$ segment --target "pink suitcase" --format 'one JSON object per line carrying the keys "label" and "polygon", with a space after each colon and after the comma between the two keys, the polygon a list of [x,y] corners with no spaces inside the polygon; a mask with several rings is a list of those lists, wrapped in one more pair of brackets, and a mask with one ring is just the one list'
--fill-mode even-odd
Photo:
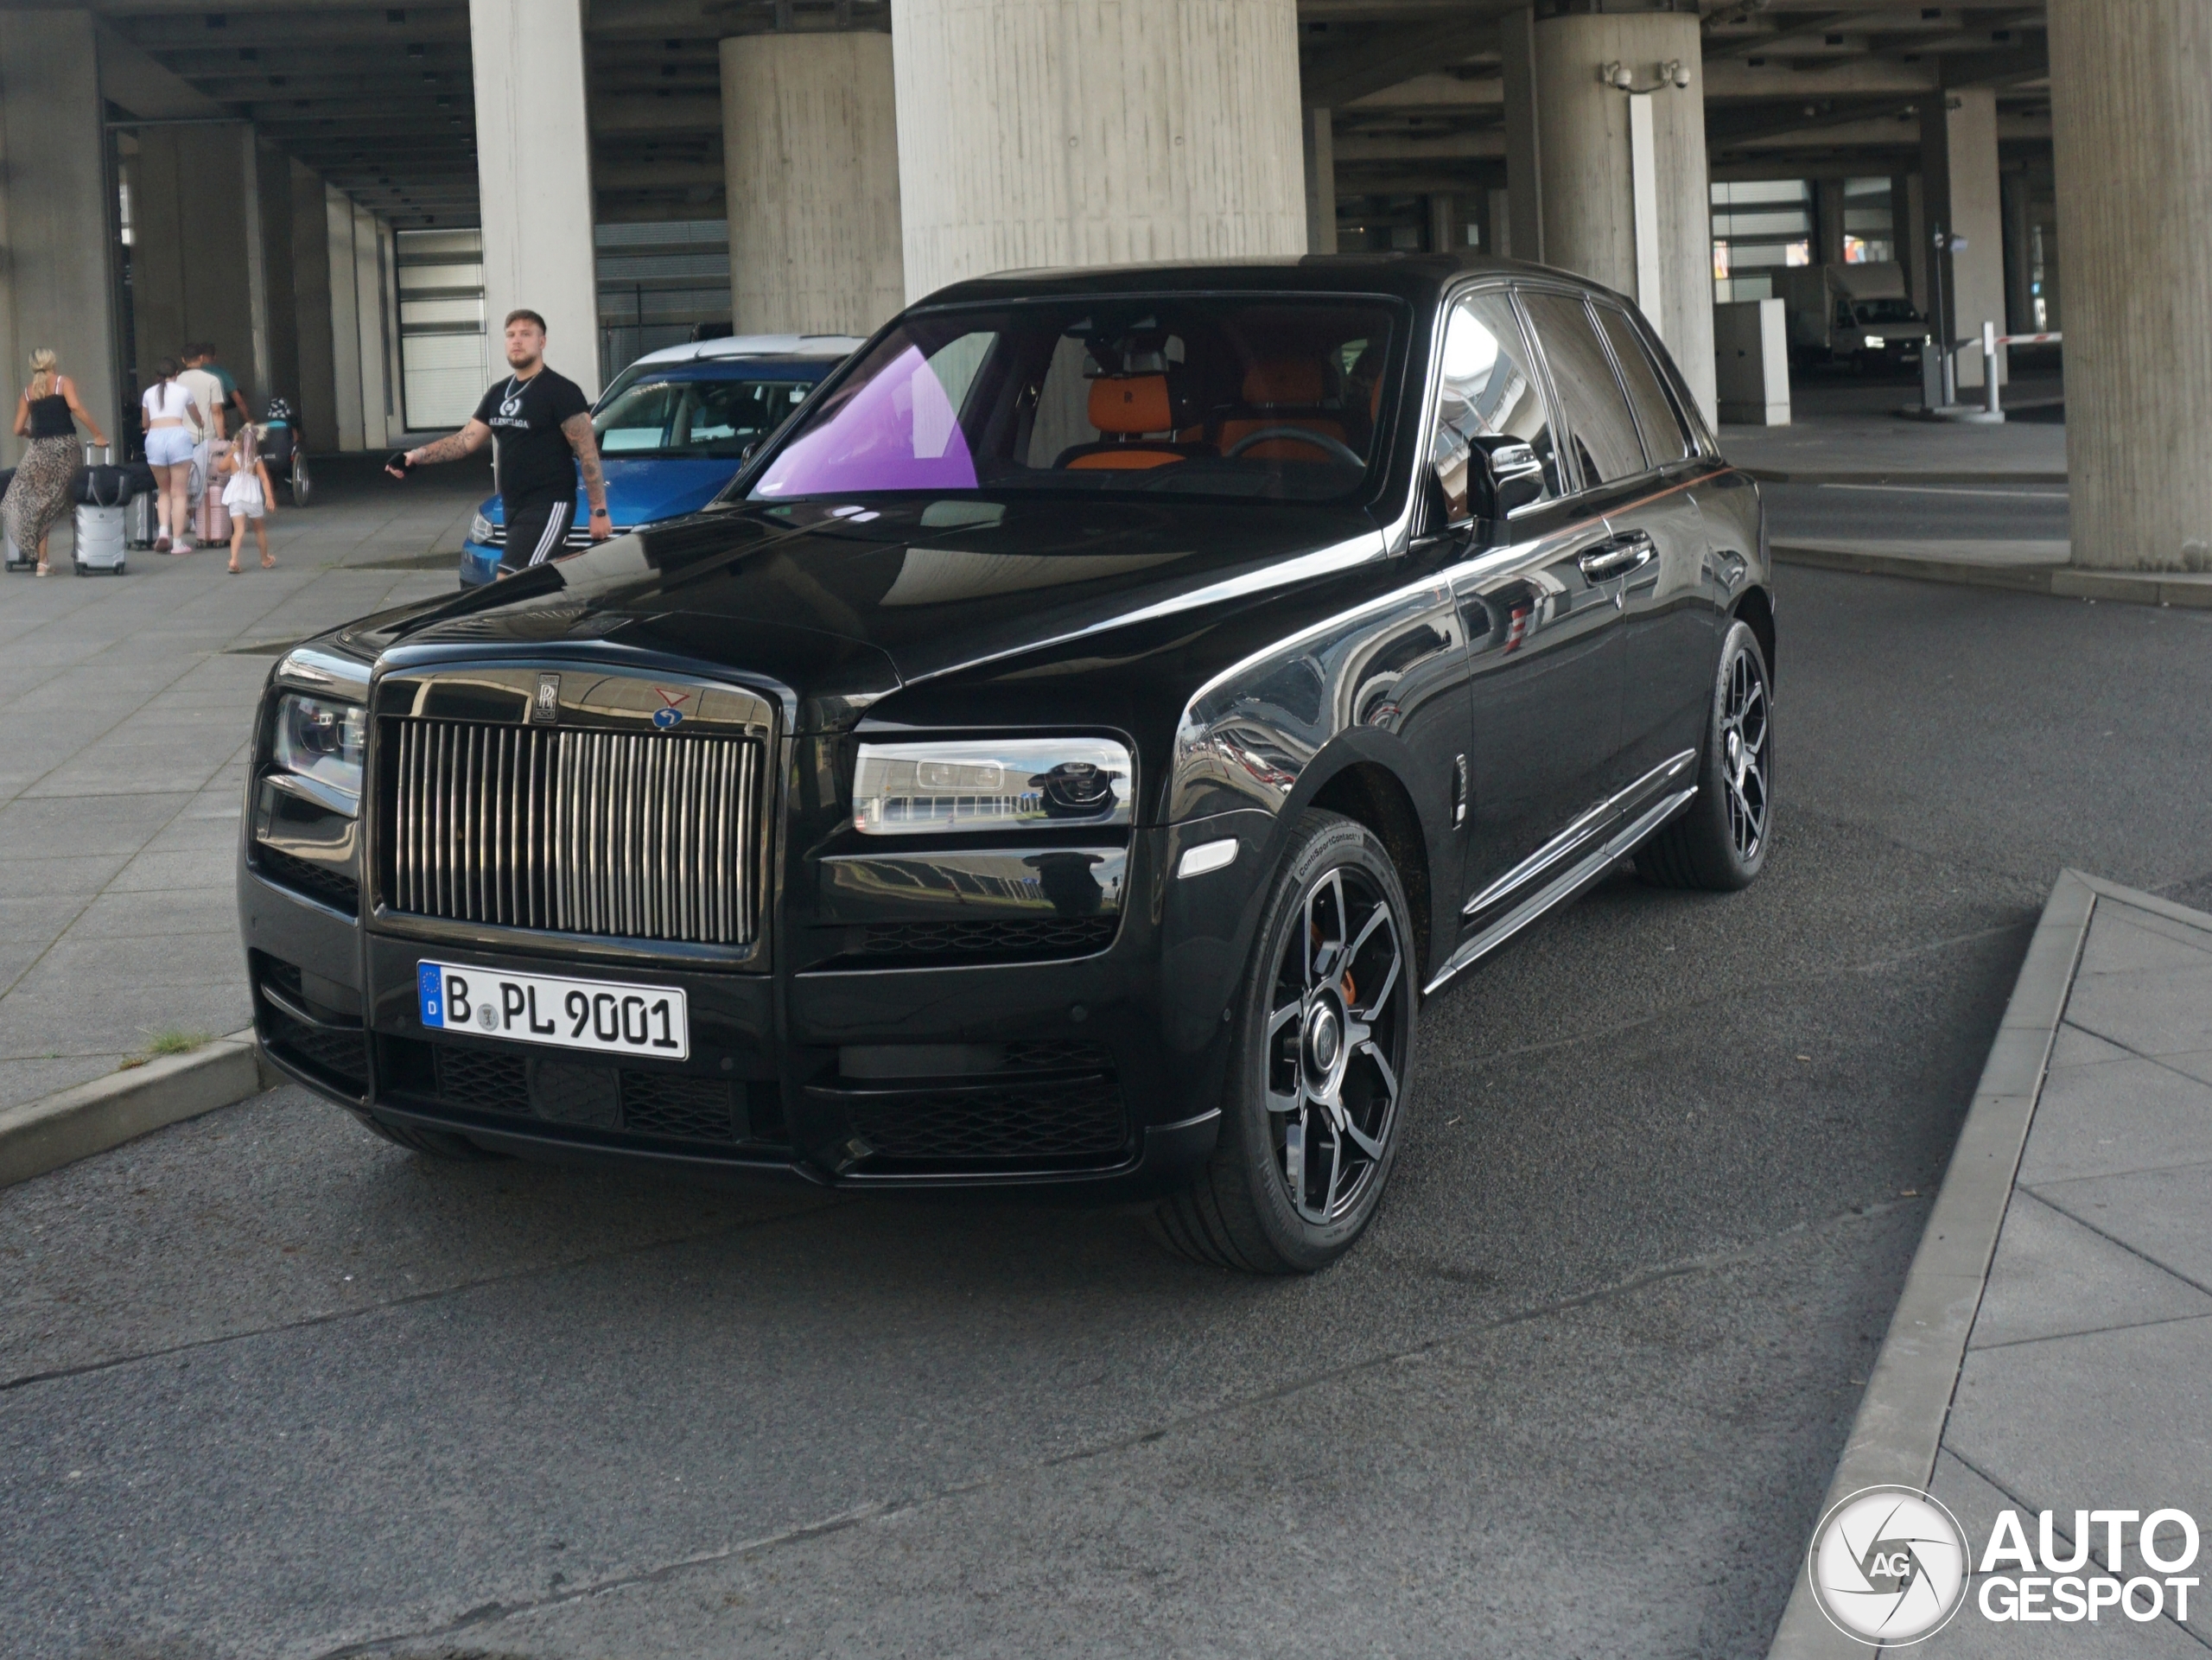
{"label": "pink suitcase", "polygon": [[231,517],[221,499],[228,477],[219,470],[222,461],[231,445],[219,440],[210,445],[208,467],[205,487],[195,514],[195,539],[200,546],[219,545],[227,547],[232,533]]}

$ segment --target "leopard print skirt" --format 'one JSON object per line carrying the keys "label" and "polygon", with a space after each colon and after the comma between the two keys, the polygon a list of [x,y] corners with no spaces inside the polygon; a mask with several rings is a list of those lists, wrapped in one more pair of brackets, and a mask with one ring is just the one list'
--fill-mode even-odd
{"label": "leopard print skirt", "polygon": [[0,504],[0,516],[16,548],[26,557],[35,556],[40,539],[69,511],[74,482],[81,464],[78,443],[72,436],[31,439]]}

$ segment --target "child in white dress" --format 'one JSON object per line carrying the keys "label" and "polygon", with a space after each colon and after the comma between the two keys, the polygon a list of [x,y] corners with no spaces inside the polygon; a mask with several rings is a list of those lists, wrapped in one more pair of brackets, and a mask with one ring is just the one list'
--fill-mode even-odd
{"label": "child in white dress", "polygon": [[248,522],[251,524],[264,569],[275,569],[276,563],[270,552],[264,519],[273,512],[273,490],[256,445],[254,427],[247,424],[219,464],[228,475],[221,499],[232,519],[232,537],[228,574],[240,574],[239,557]]}

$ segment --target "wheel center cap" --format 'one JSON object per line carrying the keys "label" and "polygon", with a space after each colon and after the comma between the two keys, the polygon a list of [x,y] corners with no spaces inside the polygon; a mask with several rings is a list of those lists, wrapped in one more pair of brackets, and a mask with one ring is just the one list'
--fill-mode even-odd
{"label": "wheel center cap", "polygon": [[1333,1010],[1325,1005],[1316,1005],[1309,1021],[1308,1046],[1315,1068],[1325,1073],[1333,1066],[1341,1047],[1342,1035],[1340,1024]]}
{"label": "wheel center cap", "polygon": [[1732,770],[1739,766],[1742,759],[1743,743],[1740,733],[1732,729],[1726,735],[1726,748],[1728,765]]}

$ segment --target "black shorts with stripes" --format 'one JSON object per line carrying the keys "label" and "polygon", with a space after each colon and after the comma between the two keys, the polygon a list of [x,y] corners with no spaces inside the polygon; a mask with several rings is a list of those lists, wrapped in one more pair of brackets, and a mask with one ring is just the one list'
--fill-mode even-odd
{"label": "black shorts with stripes", "polygon": [[575,517],[576,500],[573,498],[529,500],[516,505],[505,512],[505,541],[500,566],[511,572],[543,563],[564,553],[563,541]]}

